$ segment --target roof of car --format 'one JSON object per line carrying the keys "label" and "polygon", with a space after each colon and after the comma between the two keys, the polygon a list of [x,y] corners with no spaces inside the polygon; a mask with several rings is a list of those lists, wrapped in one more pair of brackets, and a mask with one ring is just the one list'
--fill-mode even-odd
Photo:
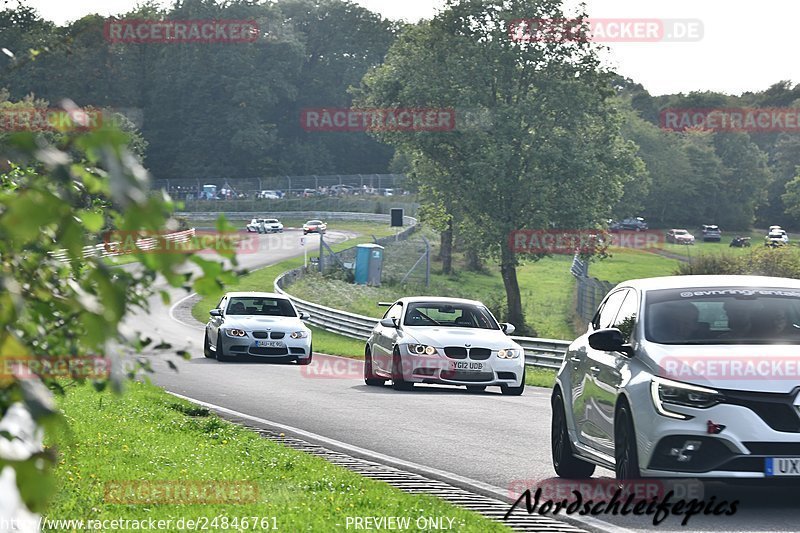
{"label": "roof of car", "polygon": [[286,299],[286,296],[277,293],[271,292],[253,292],[241,291],[239,292],[230,292],[226,293],[226,296],[231,297],[254,297],[273,298],[277,298]]}
{"label": "roof of car", "polygon": [[415,296],[413,297],[407,297],[401,298],[396,301],[401,301],[404,303],[427,302],[446,303],[456,304],[457,303],[479,305],[485,305],[480,301],[458,298],[434,296]]}
{"label": "roof of car", "polygon": [[691,275],[687,276],[673,276],[637,279],[620,283],[617,287],[631,287],[645,291],[665,289],[716,287],[733,287],[750,286],[768,288],[800,288],[800,280],[776,277],[741,275]]}

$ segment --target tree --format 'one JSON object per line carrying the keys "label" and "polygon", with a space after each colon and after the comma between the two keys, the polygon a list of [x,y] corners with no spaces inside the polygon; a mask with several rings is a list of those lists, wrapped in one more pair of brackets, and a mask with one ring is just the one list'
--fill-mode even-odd
{"label": "tree", "polygon": [[[391,48],[384,63],[364,77],[356,103],[365,107],[423,107],[456,108],[456,129],[444,132],[374,131],[374,135],[407,153],[420,154],[439,169],[426,176],[428,185],[436,191],[458,191],[459,207],[484,231],[484,247],[498,259],[506,293],[509,320],[526,332],[516,268],[520,259],[507,243],[511,232],[523,228],[571,228],[594,227],[600,219],[607,217],[623,190],[623,185],[643,169],[641,162],[634,156],[634,147],[619,136],[619,119],[608,99],[613,95],[611,75],[601,69],[593,45],[584,41],[528,42],[509,38],[509,26],[514,19],[531,18],[565,19],[558,0],[450,0],[434,20],[421,22],[403,32]],[[466,124],[457,120],[466,111],[491,118],[491,124]]]}

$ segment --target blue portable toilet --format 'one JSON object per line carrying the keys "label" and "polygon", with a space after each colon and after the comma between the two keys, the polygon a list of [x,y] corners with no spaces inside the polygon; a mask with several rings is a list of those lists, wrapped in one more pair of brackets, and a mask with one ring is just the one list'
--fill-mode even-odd
{"label": "blue portable toilet", "polygon": [[359,244],[356,248],[356,256],[354,278],[355,284],[366,284],[380,287],[384,247],[376,244]]}

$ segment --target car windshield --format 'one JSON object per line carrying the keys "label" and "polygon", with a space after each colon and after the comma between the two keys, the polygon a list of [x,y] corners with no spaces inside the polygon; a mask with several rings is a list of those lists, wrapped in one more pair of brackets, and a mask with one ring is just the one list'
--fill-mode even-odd
{"label": "car windshield", "polygon": [[322,224],[322,222],[318,220],[312,220],[307,222],[307,225],[318,225]]}
{"label": "car windshield", "polygon": [[686,235],[688,232],[685,230],[674,230],[674,234],[677,235]]}
{"label": "car windshield", "polygon": [[425,303],[410,303],[406,312],[404,324],[408,326],[433,326],[474,328],[494,330],[501,329],[486,307],[463,303],[423,302]]}
{"label": "car windshield", "polygon": [[227,315],[248,315],[271,316],[296,317],[297,315],[290,301],[286,299],[278,298],[250,297],[231,297],[226,312]]}
{"label": "car windshield", "polygon": [[661,344],[693,345],[722,344],[800,344],[800,289],[737,287],[713,287],[705,288],[659,290],[647,292],[645,314],[645,336],[647,340]]}
{"label": "car windshield", "polygon": [[266,218],[265,223],[270,223],[272,224],[280,222],[276,219],[267,219]]}

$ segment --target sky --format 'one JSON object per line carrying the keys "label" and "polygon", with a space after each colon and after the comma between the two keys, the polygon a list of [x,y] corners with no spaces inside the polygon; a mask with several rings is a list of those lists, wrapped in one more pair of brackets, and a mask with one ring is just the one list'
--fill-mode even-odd
{"label": "sky", "polygon": [[[701,28],[702,37],[684,42],[607,42],[608,50],[602,53],[605,62],[619,73],[640,83],[653,95],[706,90],[735,94],[763,90],[782,79],[800,83],[800,63],[795,54],[798,49],[796,23],[800,16],[800,3],[792,0],[760,0],[756,2],[745,0],[585,0],[589,17],[600,19],[679,19],[692,21],[694,30]],[[132,9],[140,0],[25,0],[45,18],[61,24],[90,13],[98,13],[105,16],[115,15]],[[355,0],[359,4],[388,18],[412,21],[433,16],[444,3],[439,0]],[[16,5],[15,0],[0,0],[6,6]],[[577,0],[566,0],[567,7],[575,5]],[[161,4],[171,4],[171,0],[161,0]]]}

